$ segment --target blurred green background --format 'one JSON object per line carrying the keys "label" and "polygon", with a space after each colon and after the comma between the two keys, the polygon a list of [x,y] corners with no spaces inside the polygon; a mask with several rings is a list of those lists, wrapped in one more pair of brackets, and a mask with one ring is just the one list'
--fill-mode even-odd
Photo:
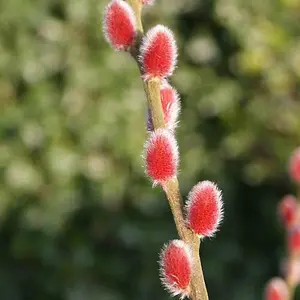
{"label": "blurred green background", "polygon": [[[107,0],[0,0],[0,271],[0,300],[137,300],[170,299],[159,282],[157,259],[162,244],[177,237],[167,202],[159,188],[153,189],[144,175],[141,154],[146,134],[145,127],[146,101],[136,65],[127,54],[114,52],[104,40],[102,32],[102,12]],[[201,252],[210,299],[235,300],[261,299],[265,283],[269,278],[280,274],[280,262],[285,256],[284,233],[277,216],[277,204],[281,197],[296,190],[287,175],[287,163],[290,154],[300,142],[300,38],[300,0],[157,0],[157,5],[145,9],[143,18],[145,29],[162,22],[175,32],[179,48],[179,64],[171,82],[182,95],[181,123],[177,132],[181,156],[180,181],[183,197],[200,180],[209,179],[217,182],[224,191],[225,221],[216,237],[203,243]]]}

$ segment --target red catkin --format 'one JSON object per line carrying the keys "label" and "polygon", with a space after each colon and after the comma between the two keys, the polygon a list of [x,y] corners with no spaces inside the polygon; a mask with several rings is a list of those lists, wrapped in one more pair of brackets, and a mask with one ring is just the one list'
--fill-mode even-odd
{"label": "red catkin", "polygon": [[186,223],[195,233],[201,237],[212,237],[217,230],[220,223],[223,217],[223,207],[222,196],[221,192],[218,188],[213,182],[207,181],[202,181],[193,187],[188,196],[186,207]]}
{"label": "red catkin", "polygon": [[300,226],[295,226],[289,230],[288,235],[288,246],[289,250],[292,255],[295,254],[300,254]]}
{"label": "red catkin", "polygon": [[144,80],[155,77],[160,78],[164,78],[170,76],[173,72],[176,64],[177,58],[177,48],[174,36],[171,30],[166,27],[162,25],[157,25],[148,31],[145,37],[143,38],[140,51],[140,61],[144,74]]}
{"label": "red catkin", "polygon": [[295,196],[291,195],[285,195],[279,204],[278,210],[279,212],[280,217],[283,223],[287,229],[291,227],[295,220],[297,212],[297,200]]}
{"label": "red catkin", "polygon": [[112,0],[108,5],[105,10],[104,14],[103,29],[105,37],[108,42],[114,49],[119,50],[127,50],[130,48],[134,41],[136,33],[136,21],[134,13],[130,5],[126,2],[122,0]]}
{"label": "red catkin", "polygon": [[153,180],[154,184],[158,183],[163,184],[168,180],[172,179],[176,176],[179,158],[177,143],[174,135],[170,133],[167,129],[157,129],[152,133],[146,142],[144,148],[144,155],[146,171],[147,175]]}
{"label": "red catkin", "polygon": [[161,252],[160,257],[160,275],[162,283],[166,289],[170,292],[172,296],[179,295],[183,298],[189,295],[189,285],[191,280],[192,270],[192,256],[191,251],[188,245],[181,240],[173,240],[168,244],[164,246]]}
{"label": "red catkin", "polygon": [[[171,85],[166,82],[164,82],[161,87],[160,91],[161,97],[162,110],[163,110],[165,124],[168,129],[172,131],[174,131],[177,125],[179,113],[180,113],[180,100],[179,96],[177,92]],[[148,108],[147,123],[147,130],[149,131],[153,131],[153,125],[150,111]]]}

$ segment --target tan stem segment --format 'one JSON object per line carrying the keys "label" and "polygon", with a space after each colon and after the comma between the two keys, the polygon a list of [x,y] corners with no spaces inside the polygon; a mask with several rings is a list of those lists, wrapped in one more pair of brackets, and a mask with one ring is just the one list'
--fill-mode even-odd
{"label": "tan stem segment", "polygon": [[[174,179],[167,181],[163,187],[168,199],[178,233],[181,239],[191,246],[194,262],[192,279],[190,289],[190,298],[193,300],[208,300],[208,296],[205,283],[199,254],[200,244],[200,240],[185,224],[183,213],[183,202],[181,196],[177,176]],[[157,78],[153,78],[143,82],[149,109],[151,113],[153,125],[154,129],[165,128],[164,116],[161,102],[160,93],[161,80]],[[143,28],[141,18],[141,13],[142,7],[141,0],[127,0],[134,10],[137,20],[137,31],[138,29],[136,44],[131,50],[131,54],[137,62],[140,70],[142,70],[138,60],[140,42],[143,35]]]}
{"label": "tan stem segment", "polygon": [[165,125],[163,111],[160,99],[160,89],[161,83],[160,79],[156,78],[154,78],[144,82],[144,91],[145,89],[148,105],[148,106],[151,112],[152,124],[155,129],[160,128],[165,128]]}
{"label": "tan stem segment", "polygon": [[287,267],[288,272],[285,278],[285,280],[287,284],[289,292],[289,295],[288,300],[292,300],[294,299],[295,291],[297,284],[295,281],[295,276],[294,271],[292,266],[297,263],[297,259],[300,259],[294,254],[289,254],[287,261],[288,266]]}
{"label": "tan stem segment", "polygon": [[174,178],[174,179],[167,182],[166,183],[163,187],[168,199],[170,205],[171,211],[173,215],[176,228],[181,239],[185,240],[185,241],[189,240],[192,235],[192,233],[188,230],[184,223],[184,220],[182,208],[182,201],[179,188],[179,183],[177,178]]}
{"label": "tan stem segment", "polygon": [[208,300],[208,295],[204,278],[202,270],[202,266],[199,252],[200,246],[200,240],[199,238],[194,236],[194,238],[192,244],[192,249],[194,260],[194,266],[193,279],[191,283],[191,299],[203,299]]}
{"label": "tan stem segment", "polygon": [[131,6],[132,7],[134,12],[136,16],[137,28],[138,31],[143,32],[142,20],[141,18],[142,4],[140,0],[127,0],[127,1]]}

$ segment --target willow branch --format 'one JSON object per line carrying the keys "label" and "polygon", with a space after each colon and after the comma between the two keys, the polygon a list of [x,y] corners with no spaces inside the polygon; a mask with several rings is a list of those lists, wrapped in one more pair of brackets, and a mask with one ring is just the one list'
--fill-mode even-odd
{"label": "willow branch", "polygon": [[[297,263],[298,258],[299,260],[298,254],[290,253],[288,256],[287,261],[288,269],[291,268],[289,273],[288,271],[287,274],[285,278],[285,280],[287,284],[289,292],[289,296],[288,300],[293,300],[295,295],[295,291],[297,286],[297,282],[296,284],[294,278],[293,270],[292,266]],[[297,186],[297,192],[296,197],[299,204],[300,201],[300,186]],[[288,233],[286,236],[286,243],[288,249]]]}
{"label": "willow branch", "polygon": [[[166,182],[163,188],[167,196],[179,237],[191,247],[194,259],[193,271],[191,285],[190,298],[193,300],[208,300],[208,296],[204,279],[201,262],[199,254],[200,244],[200,240],[185,224],[183,213],[183,203],[179,187],[178,179],[176,178]],[[147,99],[148,107],[151,113],[152,121],[154,129],[165,128],[165,125],[163,112],[160,95],[160,87],[161,83],[159,78],[155,78],[143,82],[144,89]],[[138,64],[142,76],[143,74],[138,59],[139,51],[138,51],[142,37],[144,33],[141,18],[142,5],[140,0],[127,0],[132,7],[136,16],[137,22],[137,28],[138,34],[135,45],[131,48],[131,54]]]}

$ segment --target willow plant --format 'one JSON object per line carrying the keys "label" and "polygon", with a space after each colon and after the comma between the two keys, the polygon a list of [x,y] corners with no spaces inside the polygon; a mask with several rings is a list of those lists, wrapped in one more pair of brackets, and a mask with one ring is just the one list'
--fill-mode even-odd
{"label": "willow plant", "polygon": [[222,193],[215,183],[208,181],[201,181],[193,187],[188,195],[186,203],[182,200],[177,177],[177,171],[179,164],[179,152],[175,134],[180,110],[180,98],[175,88],[171,86],[169,80],[175,69],[177,61],[177,49],[176,42],[173,32],[163,25],[157,25],[150,29],[144,34],[141,16],[142,10],[145,6],[154,4],[154,0],[112,0],[107,6],[104,13],[103,28],[105,36],[108,42],[115,50],[124,51],[131,55],[138,66],[147,100],[147,126],[148,138],[145,143],[143,156],[144,160],[145,172],[155,186],[162,188],[166,195],[173,215],[179,238],[166,243],[162,248],[159,261],[160,265],[160,275],[163,286],[174,296],[179,295],[182,299],[188,297],[194,300],[209,300],[207,292],[199,253],[200,243],[205,237],[212,237],[218,229],[223,216],[223,210]]}

